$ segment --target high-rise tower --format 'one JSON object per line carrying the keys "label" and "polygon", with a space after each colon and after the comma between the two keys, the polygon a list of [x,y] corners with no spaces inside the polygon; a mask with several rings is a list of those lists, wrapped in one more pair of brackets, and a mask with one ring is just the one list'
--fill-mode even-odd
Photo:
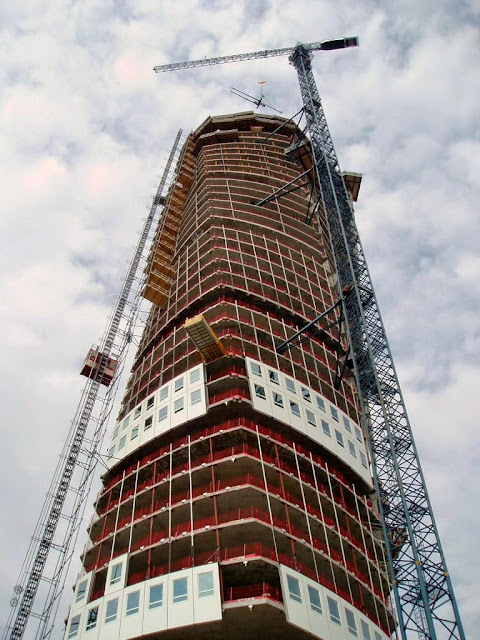
{"label": "high-rise tower", "polygon": [[[248,113],[208,118],[187,140],[151,252],[145,296],[154,303],[136,358],[109,449],[109,467],[89,531],[90,541],[82,558],[84,569],[77,582],[64,638],[195,638],[239,639],[269,633],[273,638],[384,639],[392,633],[396,623],[388,604],[389,584],[381,529],[353,375],[337,375],[348,346],[340,330],[338,307],[299,346],[279,356],[275,348],[338,301],[340,293],[321,210],[309,226],[313,206],[307,182],[260,207],[256,204],[312,167],[308,141],[291,149],[292,136],[302,137],[294,124],[277,117]],[[351,177],[352,198],[358,183]]]}

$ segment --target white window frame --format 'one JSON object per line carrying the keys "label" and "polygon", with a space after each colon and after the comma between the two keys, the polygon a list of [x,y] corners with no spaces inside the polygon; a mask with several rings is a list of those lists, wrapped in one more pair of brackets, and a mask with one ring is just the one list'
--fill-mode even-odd
{"label": "white window frame", "polygon": [[278,372],[274,370],[268,369],[268,373],[269,381],[277,385],[281,384],[280,383],[279,375]]}
{"label": "white window frame", "polygon": [[[81,616],[82,615],[78,614],[71,618],[69,628],[67,639],[68,640],[77,636],[79,632],[80,628],[80,622]],[[75,628],[71,628],[74,626],[75,624]]]}
{"label": "white window frame", "polygon": [[364,452],[362,451],[360,451],[360,458],[362,466],[368,469],[368,463],[367,458]]}
{"label": "white window frame", "polygon": [[153,426],[153,416],[150,416],[146,418],[144,424],[144,432]]}
{"label": "white window frame", "polygon": [[125,435],[121,437],[118,444],[118,449],[119,451],[124,448],[126,444],[126,440],[127,436]]}
{"label": "white window frame", "polygon": [[[116,620],[118,615],[118,598],[114,598],[114,599],[107,601],[105,611],[105,618],[104,623],[107,624]],[[115,610],[109,614],[109,606],[114,604],[115,606]]]}
{"label": "white window frame", "polygon": [[319,396],[317,394],[316,399],[318,409],[326,413],[326,409],[325,400]]}
{"label": "white window frame", "polygon": [[322,430],[325,435],[329,437],[331,437],[331,431],[329,423],[325,420],[322,419],[321,422],[322,426]]}
{"label": "white window frame", "polygon": [[[98,614],[99,608],[100,607],[97,606],[90,608],[87,612],[85,628],[85,632],[95,628],[97,626],[98,618]],[[95,612],[93,616],[92,616],[92,615],[94,611]],[[95,618],[91,620],[91,617]]]}
{"label": "white window frame", "polygon": [[332,405],[330,405],[330,412],[333,420],[334,420],[337,422],[339,422],[339,416],[338,409]]}
{"label": "white window frame", "polygon": [[174,393],[176,393],[184,389],[184,376],[181,377],[175,380],[174,385]]}
{"label": "white window frame", "polygon": [[190,372],[189,376],[190,380],[190,384],[192,385],[200,381],[201,378],[200,373],[200,368],[197,368]]}
{"label": "white window frame", "polygon": [[298,403],[291,400],[289,401],[290,405],[291,414],[297,417],[301,417],[301,413],[300,406]]}
{"label": "white window frame", "polygon": [[328,607],[330,620],[341,627],[340,608],[338,602],[331,597],[327,596]]}
{"label": "white window frame", "polygon": [[352,431],[349,419],[345,416],[342,416],[343,420],[344,428],[350,433],[352,433]]}
{"label": "white window frame", "polygon": [[[213,570],[208,572],[202,572],[198,574],[198,597],[200,598],[213,596],[215,591],[214,587],[214,583]],[[210,580],[207,587],[201,585],[201,580],[202,578]]]}
{"label": "white window frame", "polygon": [[250,365],[251,373],[259,377],[262,377],[262,371],[261,367],[258,363],[254,362],[251,362]]}
{"label": "white window frame", "polygon": [[131,441],[138,437],[139,433],[139,425],[137,425],[132,428],[131,435],[130,439]]}
{"label": "white window frame", "polygon": [[[114,585],[120,582],[122,578],[123,570],[123,563],[121,562],[116,564],[111,567],[110,577],[110,581],[109,583],[110,585]],[[116,570],[119,568],[119,571]]]}
{"label": "white window frame", "polygon": [[287,391],[296,395],[296,386],[294,381],[289,378],[286,377],[285,379],[285,383]]}
{"label": "white window frame", "polygon": [[311,403],[311,393],[309,389],[302,386],[301,388],[301,392],[303,400],[307,401],[307,402]]}
{"label": "white window frame", "polygon": [[338,429],[335,429],[336,441],[338,445],[344,448],[345,448],[345,445],[343,435]]}
{"label": "white window frame", "polygon": [[166,386],[161,388],[160,390],[159,397],[159,402],[161,402],[167,399],[168,399],[169,393],[169,388],[167,384]]}
{"label": "white window frame", "polygon": [[[188,580],[186,576],[182,578],[174,579],[173,582],[173,595],[172,593],[173,600],[173,604],[177,604],[181,602],[184,602],[188,600]],[[181,584],[185,584],[185,593],[175,593],[177,585]]]}
{"label": "white window frame", "polygon": [[266,394],[265,387],[261,385],[256,384],[254,385],[255,395],[259,398],[265,400],[266,400]]}
{"label": "white window frame", "polygon": [[134,411],[134,415],[133,419],[135,420],[140,416],[142,408],[141,405],[137,407],[136,407]]}
{"label": "white window frame", "polygon": [[283,396],[281,394],[274,390],[272,390],[272,397],[274,405],[281,408],[284,408],[283,400]]}
{"label": "white window frame", "polygon": [[357,457],[356,450],[355,446],[353,442],[347,438],[348,447],[349,449],[350,455],[356,459]]}
{"label": "white window frame", "polygon": [[364,620],[360,619],[360,625],[362,636],[362,640],[371,640],[371,638],[370,629],[368,625]]}
{"label": "white window frame", "polygon": [[300,581],[296,577],[292,576],[287,573],[286,576],[287,582],[287,586],[290,599],[303,605],[303,600],[301,590]]}
{"label": "white window frame", "polygon": [[[323,611],[322,606],[319,590],[309,585],[307,585],[308,594],[309,598],[310,608],[317,613],[323,615]],[[312,594],[316,594],[314,597],[318,599],[318,602],[314,602],[312,598]]]}
{"label": "white window frame", "polygon": [[146,408],[147,411],[153,407],[154,405],[155,400],[155,396],[153,395],[147,399]]}
{"label": "white window frame", "polygon": [[307,422],[311,425],[315,427],[317,426],[315,416],[313,412],[311,410],[307,409],[306,410],[305,409],[306,413]]}
{"label": "white window frame", "polygon": [[[159,608],[163,606],[163,600],[164,592],[163,583],[158,584],[150,586],[149,595],[149,609],[151,610],[152,609]],[[153,600],[152,602],[152,590],[155,590],[153,589],[158,589],[160,593],[160,596],[158,600]]]}
{"label": "white window frame", "polygon": [[185,397],[184,396],[177,398],[174,402],[174,412],[175,414],[179,413],[183,411],[185,407]]}
{"label": "white window frame", "polygon": [[[358,638],[358,633],[355,616],[353,612],[345,606],[345,613],[347,628],[350,634]],[[349,617],[351,617],[350,619],[349,621]]]}
{"label": "white window frame", "polygon": [[127,428],[129,426],[131,414],[130,414],[126,416],[123,422],[122,429],[123,430]]}
{"label": "white window frame", "polygon": [[[126,610],[125,614],[127,617],[138,614],[140,609],[140,592],[138,589],[137,591],[131,592],[127,594]],[[132,605],[131,601],[133,598],[137,600],[135,605],[135,601]]]}
{"label": "white window frame", "polygon": [[84,599],[86,595],[88,582],[88,578],[78,584],[76,597],[75,602],[77,603]]}
{"label": "white window frame", "polygon": [[160,423],[168,418],[168,406],[165,406],[159,409],[158,419]]}
{"label": "white window frame", "polygon": [[190,393],[190,405],[193,406],[197,404],[200,404],[202,400],[202,393],[201,389],[196,389]]}

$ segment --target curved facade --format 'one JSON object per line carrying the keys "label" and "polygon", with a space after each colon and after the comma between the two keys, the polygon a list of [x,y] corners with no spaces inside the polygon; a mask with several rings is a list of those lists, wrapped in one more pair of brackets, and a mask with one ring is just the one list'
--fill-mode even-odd
{"label": "curved facade", "polygon": [[[310,334],[309,339],[280,356],[274,348],[335,303],[339,295],[331,265],[326,229],[321,214],[312,227],[305,222],[312,210],[309,184],[260,206],[256,204],[310,167],[308,143],[297,149],[293,160],[286,153],[297,128],[280,118],[249,113],[209,118],[188,138],[152,251],[145,296],[155,303],[148,319],[109,449],[109,467],[89,530],[90,539],[82,558],[85,569],[77,581],[65,638],[217,638],[235,640],[269,632],[277,640],[303,638],[382,640],[392,634],[396,623],[388,606],[389,587],[382,539],[353,376],[344,377],[337,390],[335,382],[338,363],[345,355],[345,340],[336,327]],[[185,321],[200,313],[219,339],[225,354],[206,363],[184,328]]]}

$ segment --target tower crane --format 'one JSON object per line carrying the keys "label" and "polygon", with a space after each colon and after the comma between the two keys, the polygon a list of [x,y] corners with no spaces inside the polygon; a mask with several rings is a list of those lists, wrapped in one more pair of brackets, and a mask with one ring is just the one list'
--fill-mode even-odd
{"label": "tower crane", "polygon": [[466,640],[451,580],[447,567],[425,482],[389,345],[349,199],[312,71],[312,52],[340,49],[358,46],[358,37],[349,37],[276,49],[154,66],[156,73],[287,55],[297,73],[313,158],[315,186],[319,204],[326,217],[331,248],[340,291],[349,290],[349,295],[342,298],[343,313],[346,320],[346,332],[355,375],[370,453],[373,478],[379,504],[393,594],[399,618],[399,630],[402,640],[412,636],[432,640],[443,638]]}
{"label": "tower crane", "polygon": [[12,608],[2,640],[22,640],[30,620],[34,617],[38,623],[34,633],[35,640],[43,640],[50,637],[84,510],[109,418],[112,411],[119,380],[139,313],[143,280],[138,274],[141,261],[146,259],[151,229],[156,225],[163,210],[165,190],[172,178],[172,169],[178,158],[182,135],[182,129],[177,135],[130,262],[125,279],[100,345],[90,350],[81,373],[88,378],[83,391],[36,526],[10,603]]}

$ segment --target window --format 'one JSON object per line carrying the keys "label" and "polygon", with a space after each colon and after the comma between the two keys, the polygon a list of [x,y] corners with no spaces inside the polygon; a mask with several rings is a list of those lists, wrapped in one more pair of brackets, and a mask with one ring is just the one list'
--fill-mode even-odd
{"label": "window", "polygon": [[362,443],[363,441],[362,435],[360,429],[357,427],[355,427],[355,434],[358,441]]}
{"label": "window", "polygon": [[272,370],[268,370],[269,376],[269,380],[274,383],[278,385],[279,383],[279,376],[277,372]]}
{"label": "window", "polygon": [[290,401],[290,407],[292,414],[298,417],[301,417],[300,408],[298,404],[292,401]]}
{"label": "window", "polygon": [[124,419],[123,423],[122,430],[126,429],[129,425],[130,421],[130,415],[129,415]]}
{"label": "window", "polygon": [[126,435],[125,435],[119,440],[118,449],[119,450],[123,449],[126,443]]}
{"label": "window", "polygon": [[328,606],[329,610],[330,618],[333,622],[339,625],[341,625],[340,613],[339,610],[338,603],[334,600],[331,598],[327,596]]}
{"label": "window", "polygon": [[140,416],[141,412],[141,406],[140,406],[136,408],[134,412],[134,420],[138,418]]}
{"label": "window", "polygon": [[322,429],[325,435],[331,437],[330,427],[328,423],[325,420],[321,420],[322,425]]}
{"label": "window", "polygon": [[194,384],[199,381],[200,381],[200,369],[198,368],[190,372],[190,384]]}
{"label": "window", "polygon": [[358,637],[357,627],[356,624],[355,617],[352,611],[347,608],[345,608],[345,614],[346,618],[347,626],[349,633],[355,637]]}
{"label": "window", "polygon": [[174,391],[177,392],[183,389],[184,387],[184,380],[183,375],[182,377],[174,381]]}
{"label": "window", "polygon": [[256,375],[260,377],[262,376],[262,373],[260,365],[254,362],[251,363],[251,368],[252,374]]}
{"label": "window", "polygon": [[308,585],[308,592],[311,610],[318,612],[316,613],[322,614],[322,610],[319,592],[318,590]]}
{"label": "window", "polygon": [[344,427],[350,434],[352,431],[349,420],[348,419],[346,416],[343,416],[343,421]]}
{"label": "window", "polygon": [[315,427],[316,427],[316,423],[315,416],[311,410],[306,409],[306,412],[307,422],[311,425]]}
{"label": "window", "polygon": [[198,587],[199,597],[206,597],[210,596],[214,594],[214,587],[213,572],[207,572],[203,573],[198,573]]}
{"label": "window", "polygon": [[154,404],[154,396],[152,396],[147,400],[146,409],[147,410],[148,410],[152,408]]}
{"label": "window", "polygon": [[289,392],[294,394],[296,393],[296,389],[294,381],[288,378],[285,378],[286,387]]}
{"label": "window", "polygon": [[149,595],[149,609],[152,609],[162,607],[163,603],[163,583],[158,585],[152,586],[151,585]]}
{"label": "window", "polygon": [[131,434],[131,440],[136,439],[134,438],[138,437],[139,430],[139,426],[138,425],[134,427],[133,428]]}
{"label": "window", "polygon": [[113,455],[115,451],[115,445],[109,449],[108,452],[107,457],[110,459]]}
{"label": "window", "polygon": [[288,587],[289,595],[291,599],[302,604],[302,600],[300,587],[299,580],[287,574],[287,583]]}
{"label": "window", "polygon": [[338,410],[334,407],[330,405],[330,410],[332,418],[337,422],[339,422],[339,419]]}
{"label": "window", "polygon": [[367,459],[364,453],[360,451],[360,458],[362,466],[364,466],[365,468],[369,468],[368,467]]}
{"label": "window", "polygon": [[167,386],[160,388],[159,401],[161,402],[167,399],[168,397],[168,386]]}
{"label": "window", "polygon": [[98,616],[98,606],[89,610],[87,614],[87,617],[85,630],[87,631],[96,627]]}
{"label": "window", "polygon": [[114,599],[107,602],[105,617],[105,623],[108,623],[113,621],[116,619],[118,610],[118,598]]}
{"label": "window", "polygon": [[174,405],[174,413],[176,413],[181,412],[184,408],[184,398],[182,397],[175,400]]}
{"label": "window", "polygon": [[265,389],[263,386],[255,384],[254,386],[255,388],[255,392],[256,396],[262,399],[266,400],[266,396]]}
{"label": "window", "polygon": [[152,427],[153,421],[153,417],[151,416],[145,420],[144,426],[144,430],[147,430]]}
{"label": "window", "polygon": [[352,456],[352,457],[357,458],[355,446],[350,440],[347,440],[348,444],[349,451]]}
{"label": "window", "polygon": [[118,436],[119,430],[119,426],[121,425],[117,425],[114,430],[112,436],[112,440],[116,438]]}
{"label": "window", "polygon": [[76,615],[71,619],[68,636],[67,637],[68,639],[76,637],[78,634],[80,622],[80,615]]}
{"label": "window", "polygon": [[119,564],[114,565],[111,570],[110,581],[110,585],[118,584],[117,583],[121,581],[122,571],[122,563],[117,563]]}
{"label": "window", "polygon": [[336,440],[339,445],[343,447],[345,446],[342,433],[336,429],[335,430]]}
{"label": "window", "polygon": [[320,410],[325,412],[326,410],[325,403],[324,399],[318,396],[316,396],[316,399],[317,405]]}
{"label": "window", "polygon": [[361,632],[362,630],[362,636],[363,640],[371,640],[371,637],[369,628],[366,622],[362,620],[360,620]]}
{"label": "window", "polygon": [[382,640],[381,636],[378,632],[374,630],[374,636],[375,640]]}
{"label": "window", "polygon": [[187,578],[180,578],[173,581],[173,603],[183,602],[187,600]]}
{"label": "window", "polygon": [[139,611],[140,591],[136,591],[132,593],[129,593],[127,597],[126,616],[136,615]]}
{"label": "window", "polygon": [[163,420],[167,419],[168,415],[168,407],[166,406],[159,410],[159,422],[163,421]]}
{"label": "window", "polygon": [[81,583],[78,586],[76,598],[76,602],[78,602],[82,600],[85,596],[88,582],[88,580],[86,580]]}
{"label": "window", "polygon": [[283,408],[283,400],[282,395],[274,391],[272,392],[273,400],[274,404],[279,407]]}
{"label": "window", "polygon": [[200,403],[202,398],[202,396],[201,389],[198,389],[190,393],[190,403],[192,406]]}
{"label": "window", "polygon": [[303,387],[301,389],[303,399],[309,402],[311,402],[311,395],[309,390]]}

